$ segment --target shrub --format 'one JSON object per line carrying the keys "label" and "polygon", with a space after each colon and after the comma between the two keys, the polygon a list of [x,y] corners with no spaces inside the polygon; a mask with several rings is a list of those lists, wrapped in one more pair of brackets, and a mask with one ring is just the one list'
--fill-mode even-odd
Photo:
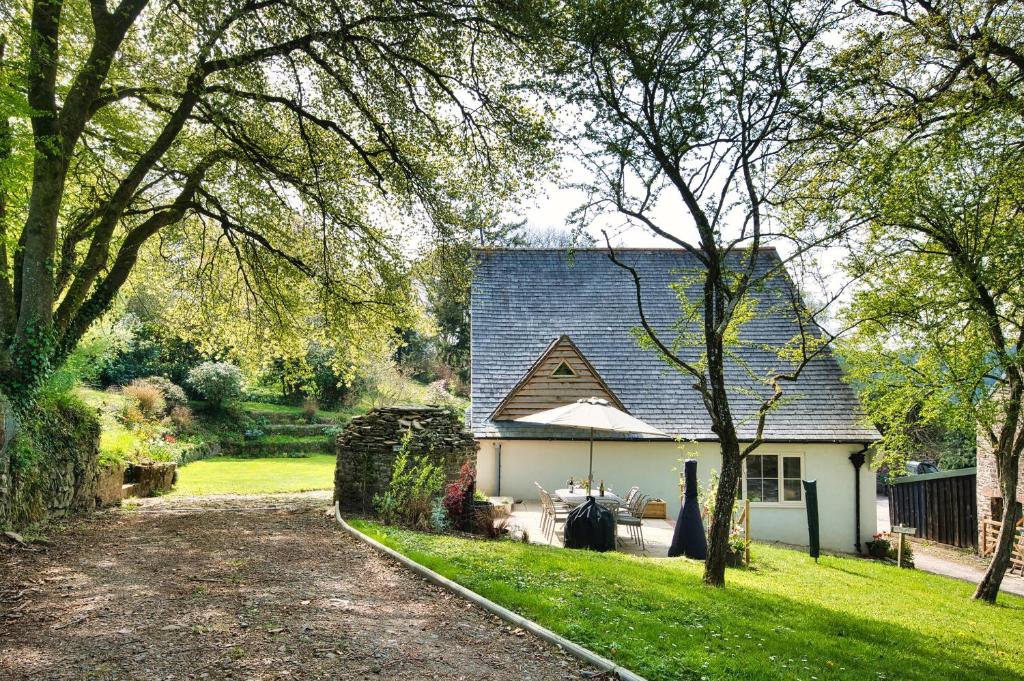
{"label": "shrub", "polygon": [[181,432],[187,432],[193,425],[194,421],[193,414],[190,408],[186,406],[174,406],[171,410],[169,416],[170,420],[176,431]]}
{"label": "shrub", "polygon": [[136,382],[142,382],[150,385],[159,390],[165,401],[168,409],[172,409],[178,406],[186,406],[188,401],[186,394],[183,388],[165,377],[155,375],[147,377]]}
{"label": "shrub", "polygon": [[447,532],[451,527],[451,523],[447,511],[441,498],[433,499],[431,510],[431,526],[434,531],[441,532]]}
{"label": "shrub", "polygon": [[219,362],[207,361],[189,371],[188,378],[188,383],[204,397],[214,409],[221,409],[226,405],[239,399],[242,395],[243,381],[241,370],[235,365],[225,362]]}
{"label": "shrub", "polygon": [[513,529],[510,516],[500,516],[494,506],[490,504],[484,504],[473,508],[472,515],[470,519],[469,530],[475,534],[479,534],[489,539],[500,539],[507,535],[512,536]]}
{"label": "shrub", "polygon": [[142,426],[147,422],[147,418],[137,403],[133,401],[129,401],[124,406],[120,415],[120,420],[128,427],[134,429]]}
{"label": "shrub", "polygon": [[897,560],[898,554],[898,542],[903,541],[902,563],[906,567],[914,567],[914,557],[910,542],[903,539],[903,535],[894,535],[884,532],[873,534],[872,540],[865,543],[869,554],[873,558]]}
{"label": "shrub", "polygon": [[389,485],[384,494],[375,496],[373,501],[375,510],[383,522],[390,524],[403,524],[421,530],[430,530],[433,526],[433,512],[434,502],[444,486],[444,470],[429,460],[427,456],[411,456],[409,451],[412,437],[410,432],[403,439],[395,460]]}
{"label": "shrub", "polygon": [[143,380],[136,380],[122,389],[123,394],[135,400],[139,410],[149,419],[154,419],[162,417],[166,408],[166,403],[160,390],[155,386]]}
{"label": "shrub", "polygon": [[318,410],[319,410],[319,402],[314,398],[306,398],[303,403],[303,417],[306,422],[311,424],[315,422]]}
{"label": "shrub", "polygon": [[464,513],[467,503],[474,496],[476,471],[472,461],[467,459],[460,469],[460,476],[458,480],[448,485],[445,490],[444,505],[448,512],[452,523],[460,527],[465,524]]}

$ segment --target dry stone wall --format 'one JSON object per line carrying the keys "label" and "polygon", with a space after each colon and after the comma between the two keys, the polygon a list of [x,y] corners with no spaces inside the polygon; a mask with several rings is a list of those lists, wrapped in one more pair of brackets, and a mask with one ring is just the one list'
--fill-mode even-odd
{"label": "dry stone wall", "polygon": [[410,452],[416,455],[428,455],[445,469],[447,482],[455,481],[465,460],[475,460],[477,446],[471,434],[466,431],[462,419],[448,410],[438,407],[385,407],[373,410],[362,416],[354,418],[342,433],[337,436],[335,443],[337,456],[334,499],[339,502],[342,510],[348,512],[367,513],[371,511],[374,496],[384,491],[390,479],[395,458],[404,436],[411,431]]}
{"label": "dry stone wall", "polygon": [[0,400],[0,418],[5,424],[0,451],[0,527],[20,528],[30,524],[92,510],[97,506],[96,491],[100,475],[98,462],[100,426],[94,414],[79,401],[64,399],[41,405],[29,416],[29,420],[12,429],[10,406]]}

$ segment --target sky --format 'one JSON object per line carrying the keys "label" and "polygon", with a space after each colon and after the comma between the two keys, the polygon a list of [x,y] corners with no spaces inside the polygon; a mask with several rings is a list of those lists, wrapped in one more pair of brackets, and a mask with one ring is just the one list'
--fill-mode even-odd
{"label": "sky", "polygon": [[[509,215],[510,220],[526,219],[528,230],[539,232],[570,228],[569,218],[571,213],[586,202],[586,193],[572,185],[592,181],[592,172],[577,159],[565,156],[559,171],[535,192],[523,197]],[[818,261],[812,275],[800,272],[795,262],[787,263],[787,269],[802,291],[808,305],[815,309],[820,302],[839,296],[818,316],[818,322],[831,332],[840,332],[835,316],[839,309],[850,301],[854,288],[847,288],[849,279],[841,265],[847,254],[842,248],[832,247],[826,250],[815,251],[811,256]],[[678,248],[677,244],[655,234],[646,227],[617,214],[605,214],[589,222],[587,230],[597,246],[604,247],[603,230],[607,230],[613,246],[640,248]],[[688,212],[674,191],[665,191],[651,213],[657,224],[674,235],[696,244],[698,235]],[[792,248],[784,242],[774,244],[784,258],[792,255]]]}
{"label": "sky", "polygon": [[[578,161],[568,158],[562,164],[557,177],[544,183],[536,193],[521,199],[514,219],[527,219],[527,228],[533,231],[544,231],[554,228],[568,228],[570,214],[586,202],[586,193],[571,185],[591,180],[592,175],[589,170]],[[677,247],[673,243],[653,233],[644,226],[629,222],[621,215],[606,214],[588,223],[587,232],[598,245],[604,246],[603,230],[607,230],[614,246],[625,247]],[[682,205],[676,207],[669,198],[663,198],[655,208],[653,214],[659,225],[678,236],[695,240],[696,234]]]}

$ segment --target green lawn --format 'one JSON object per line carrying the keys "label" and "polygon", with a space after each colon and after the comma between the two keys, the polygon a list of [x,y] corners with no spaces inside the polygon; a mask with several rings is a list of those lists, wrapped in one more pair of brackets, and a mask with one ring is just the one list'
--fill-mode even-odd
{"label": "green lawn", "polygon": [[294,492],[323,489],[330,489],[333,485],[333,478],[336,458],[332,455],[313,455],[300,458],[243,458],[225,457],[196,461],[180,468],[178,482],[171,494],[187,496],[197,496],[219,494],[256,494]]}
{"label": "green lawn", "polygon": [[274,434],[262,437],[254,443],[275,444],[293,444],[320,443],[327,441],[327,436],[322,434],[305,436],[283,435]]}
{"label": "green lawn", "polygon": [[972,587],[967,583],[860,559],[825,556],[818,564],[801,552],[762,545],[753,547],[754,569],[729,571],[724,591],[702,586],[700,563],[683,559],[638,558],[621,554],[599,554],[504,541],[498,542],[416,533],[356,520],[353,525],[427,566],[650,679],[873,679],[1024,679],[1024,599],[1003,595],[995,607],[969,601]]}
{"label": "green lawn", "polygon": [[[242,408],[246,410],[257,414],[261,412],[264,413],[287,414],[299,417],[303,415],[304,411],[301,406],[287,405],[259,402],[247,401],[241,403]],[[316,414],[320,417],[332,420],[344,421],[361,412],[358,408],[354,407],[338,411],[324,410],[318,410]]]}

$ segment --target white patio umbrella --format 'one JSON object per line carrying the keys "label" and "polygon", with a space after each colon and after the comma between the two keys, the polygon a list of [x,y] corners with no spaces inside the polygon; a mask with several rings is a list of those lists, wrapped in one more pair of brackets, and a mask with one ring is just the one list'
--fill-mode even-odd
{"label": "white patio umbrella", "polygon": [[517,422],[585,429],[590,429],[590,455],[588,479],[592,481],[594,430],[613,432],[645,434],[669,437],[666,433],[614,407],[605,399],[592,397],[516,419]]}

